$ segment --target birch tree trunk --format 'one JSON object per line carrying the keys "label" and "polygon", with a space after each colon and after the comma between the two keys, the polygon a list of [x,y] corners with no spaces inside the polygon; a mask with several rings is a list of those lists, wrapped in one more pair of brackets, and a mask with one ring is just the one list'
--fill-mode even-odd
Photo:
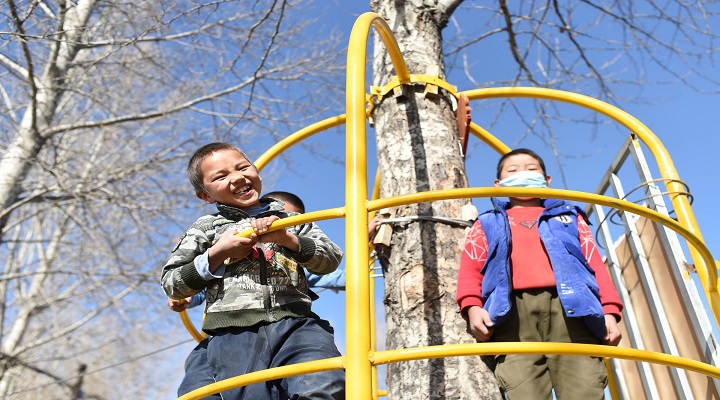
{"label": "birch tree trunk", "polygon": [[[30,103],[23,115],[17,134],[9,144],[5,153],[0,158],[0,195],[0,205],[3,211],[0,215],[0,232],[4,227],[9,213],[8,209],[15,203],[21,190],[19,183],[25,178],[31,166],[31,162],[38,154],[49,136],[46,132],[55,115],[58,101],[62,95],[67,74],[80,47],[80,37],[84,30],[91,11],[96,3],[92,0],[81,0],[69,12],[62,8],[60,17],[62,28],[51,56],[51,61],[40,77],[34,76],[32,67],[21,71],[29,82],[31,94]],[[23,29],[17,16],[13,15],[19,30]]]}
{"label": "birch tree trunk", "polygon": [[[457,272],[465,235],[465,228],[420,220],[394,225],[385,281],[385,298],[388,349],[475,342],[459,314],[455,299]],[[404,85],[402,95],[391,94],[383,98],[373,114],[377,138],[378,167],[381,172],[381,197],[432,190],[467,187],[464,164],[458,143],[453,96],[441,89],[437,95],[424,95],[424,84]],[[387,382],[389,399],[484,399],[500,398],[493,375],[479,357],[457,357],[392,364],[388,366]],[[425,74],[428,67],[438,66],[440,78],[444,79],[441,31],[458,2],[423,1],[395,2],[375,0],[370,7],[388,21],[412,74]],[[471,202],[467,199],[402,206],[395,210],[395,217],[426,216],[460,218],[462,206]],[[394,74],[391,61],[377,34],[375,38],[373,69],[373,85],[385,85]]]}

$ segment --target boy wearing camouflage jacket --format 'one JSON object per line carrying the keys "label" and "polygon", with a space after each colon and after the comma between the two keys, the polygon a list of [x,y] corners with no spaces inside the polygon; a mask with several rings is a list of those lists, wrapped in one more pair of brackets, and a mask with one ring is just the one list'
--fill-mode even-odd
{"label": "boy wearing camouflage jacket", "polygon": [[[285,216],[282,203],[272,200],[260,200],[262,180],[254,166],[238,147],[223,143],[211,143],[197,150],[188,164],[188,176],[199,198],[208,203],[217,205],[218,213],[201,217],[189,229],[177,245],[162,272],[162,285],[166,294],[173,299],[183,299],[207,288],[206,309],[203,331],[214,336],[207,347],[208,362],[216,381],[273,367],[339,356],[330,324],[313,314],[303,267],[316,274],[327,274],[337,269],[343,253],[313,222],[267,233],[273,221]],[[260,399],[285,398],[344,399],[344,371],[328,371],[245,386],[221,393],[224,399]],[[251,227],[255,231],[248,239],[236,234]]]}

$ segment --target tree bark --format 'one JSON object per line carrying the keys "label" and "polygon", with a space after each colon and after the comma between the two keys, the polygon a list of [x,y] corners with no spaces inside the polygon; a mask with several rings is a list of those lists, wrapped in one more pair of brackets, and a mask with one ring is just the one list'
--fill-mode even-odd
{"label": "tree bark", "polygon": [[[397,349],[436,345],[474,342],[459,314],[455,299],[457,272],[466,232],[464,228],[441,223],[418,220],[410,223],[395,224],[385,274],[385,301],[387,320],[387,349]],[[402,94],[390,94],[379,102],[373,116],[377,137],[378,167],[381,172],[381,197],[432,190],[467,187],[464,164],[458,143],[457,128],[452,95],[442,90],[436,95],[424,95],[425,84],[404,85]],[[500,398],[493,375],[479,357],[456,357],[389,364],[387,377],[388,399],[491,399]],[[444,80],[441,32],[449,17],[449,11],[437,1],[393,2],[371,1],[371,9],[385,18],[392,30],[412,74],[425,74],[428,67],[437,66]],[[467,199],[400,206],[395,211],[396,218],[413,215],[460,218],[462,206],[471,202]],[[385,85],[392,77],[392,63],[380,39],[375,35],[373,85]]]}

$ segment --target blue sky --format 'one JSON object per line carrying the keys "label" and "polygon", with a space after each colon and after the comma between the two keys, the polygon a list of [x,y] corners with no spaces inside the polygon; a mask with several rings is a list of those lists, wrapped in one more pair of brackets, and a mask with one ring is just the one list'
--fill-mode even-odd
{"label": "blue sky", "polygon": [[[717,125],[718,105],[718,94],[702,94],[676,83],[643,89],[642,102],[620,101],[616,104],[640,120],[656,134],[668,150],[681,179],[688,184],[694,197],[693,209],[706,243],[716,259],[720,257],[720,221],[711,205],[719,191],[716,186],[718,181],[717,174],[713,172],[720,142]],[[593,192],[607,168],[627,136],[627,132],[615,124],[604,124],[595,130],[586,125],[568,122],[553,125],[553,132],[559,140],[558,147],[568,155],[560,159],[569,189]],[[303,199],[309,211],[342,206],[344,202],[344,165],[332,162],[301,149],[290,151],[292,169],[277,175],[273,173],[273,164],[268,165],[267,173],[273,177],[265,181],[264,191],[283,190],[296,193]],[[473,121],[489,130],[511,147],[530,147],[545,158],[549,175],[554,177],[553,187],[563,188],[560,167],[553,158],[550,150],[538,137],[530,135],[519,141],[524,129],[511,114],[495,122],[496,107],[490,101],[473,103]],[[497,155],[476,139],[471,139],[466,167],[471,186],[492,186]],[[345,345],[345,292],[335,293],[326,290],[320,293],[320,300],[315,302],[314,308],[317,313],[330,321],[336,329],[336,340],[342,351]],[[337,2],[328,6],[333,23],[340,27],[347,38],[356,16],[367,9],[367,3],[345,1],[339,9]],[[344,153],[344,131],[341,127],[317,135],[308,141],[342,158]],[[340,221],[322,221],[319,226],[340,245],[344,246],[344,223]],[[374,132],[368,130],[371,159],[369,165],[369,176],[374,176]],[[462,90],[475,89],[463,77],[453,80],[452,75],[448,80]],[[382,316],[382,281],[378,279],[376,301],[378,314]],[[489,199],[475,199],[474,203],[480,211],[489,207]],[[570,106],[561,106],[560,110],[570,116],[577,116],[578,110]],[[338,109],[336,114],[343,114],[345,109]],[[653,167],[653,174],[658,177],[657,169]]]}

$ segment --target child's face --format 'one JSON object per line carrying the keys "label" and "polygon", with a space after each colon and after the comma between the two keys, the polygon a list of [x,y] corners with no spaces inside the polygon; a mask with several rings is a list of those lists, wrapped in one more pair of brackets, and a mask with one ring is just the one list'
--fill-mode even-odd
{"label": "child's face", "polygon": [[[550,176],[547,176],[543,170],[538,160],[527,154],[517,154],[507,158],[502,167],[500,175],[500,179],[496,179],[493,184],[497,187],[500,187],[500,181],[506,178],[516,174],[522,171],[531,171],[536,172],[544,176],[549,187],[551,180]],[[525,202],[537,200],[536,198],[524,197],[519,197],[515,198],[510,198],[511,203],[518,202]]]}
{"label": "child's face", "polygon": [[237,152],[232,150],[221,150],[210,155],[199,165],[205,191],[196,193],[199,198],[210,204],[218,202],[227,205],[242,208],[252,207],[258,204],[262,185],[262,180],[254,166],[247,159]]}
{"label": "child's face", "polygon": [[295,205],[289,202],[284,202],[284,207],[283,211],[288,212],[293,212],[302,213],[301,209]]}
{"label": "child's face", "polygon": [[[543,171],[537,159],[527,154],[517,154],[507,158],[504,163],[500,175],[500,179],[495,179],[495,185],[498,185],[499,181],[513,175],[521,171],[532,171],[537,172],[545,176],[545,171]],[[549,176],[548,178],[548,185],[549,183]]]}

